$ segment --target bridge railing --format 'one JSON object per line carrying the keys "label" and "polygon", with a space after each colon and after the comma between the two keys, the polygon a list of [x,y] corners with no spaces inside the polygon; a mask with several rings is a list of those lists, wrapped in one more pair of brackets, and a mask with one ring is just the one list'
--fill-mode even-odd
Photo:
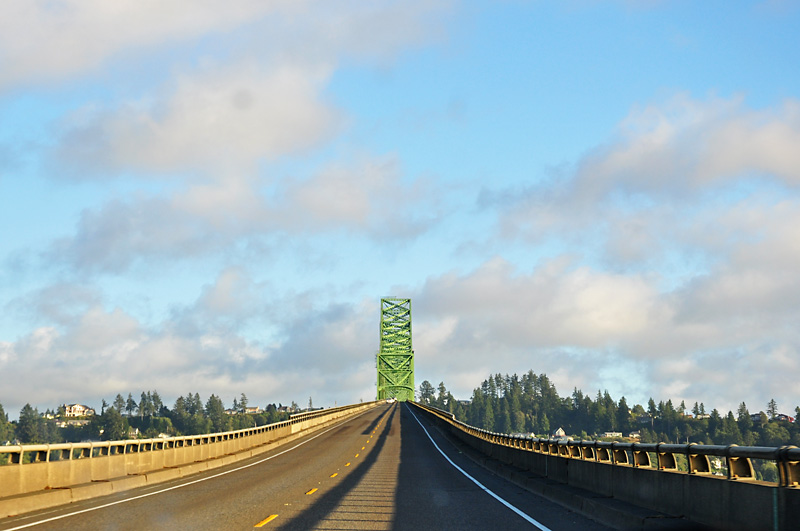
{"label": "bridge railing", "polygon": [[[798,487],[800,483],[800,448],[793,446],[769,447],[722,445],[651,443],[635,443],[582,440],[549,439],[497,433],[470,426],[456,419],[452,413],[430,406],[415,404],[457,426],[462,430],[481,439],[503,446],[574,459],[591,460],[611,464],[679,472],[676,455],[685,455],[688,474],[712,474],[712,469],[709,457],[717,457],[725,460],[727,471],[726,477],[730,480],[755,480],[755,474],[751,459],[756,459],[774,462],[778,470],[780,487]],[[651,453],[656,456],[655,463],[651,457]]]}
{"label": "bridge railing", "polygon": [[294,414],[287,420],[271,424],[227,432],[164,438],[67,443],[0,446],[0,459],[6,463],[0,466],[0,498],[48,489],[63,488],[81,484],[108,480],[113,478],[138,475],[200,462],[240,452],[282,439],[310,428],[374,406],[376,401]]}
{"label": "bridge railing", "polygon": [[[800,449],[792,446],[772,447],[758,447],[687,444],[659,444],[545,439],[495,433],[468,425],[456,419],[451,413],[425,405],[414,403],[444,425],[452,435],[482,453],[516,467],[550,479],[669,514],[683,515],[691,520],[723,529],[794,529],[800,519]],[[775,462],[780,479],[777,484],[756,480],[753,459]],[[727,474],[720,476],[715,474],[709,458],[715,457],[726,462]]]}

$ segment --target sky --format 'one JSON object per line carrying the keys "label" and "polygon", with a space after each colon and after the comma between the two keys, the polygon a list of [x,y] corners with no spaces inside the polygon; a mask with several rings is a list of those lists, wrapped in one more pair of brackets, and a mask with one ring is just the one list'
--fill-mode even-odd
{"label": "sky", "polygon": [[373,0],[176,0],[171,2],[83,0],[6,0],[0,8],[0,402],[13,419],[26,402],[42,410],[76,402],[99,407],[102,399],[156,389],[167,404],[188,392],[221,396],[227,407],[244,392],[253,406],[271,403],[330,406],[374,399],[381,297],[411,298],[416,381],[443,382],[456,397],[465,399],[491,374],[547,373],[562,396],[604,390],[633,404],[670,399],[727,411],[744,401],[753,413],[773,398],[787,414],[800,404],[800,65],[800,3],[790,0],[562,0]]}

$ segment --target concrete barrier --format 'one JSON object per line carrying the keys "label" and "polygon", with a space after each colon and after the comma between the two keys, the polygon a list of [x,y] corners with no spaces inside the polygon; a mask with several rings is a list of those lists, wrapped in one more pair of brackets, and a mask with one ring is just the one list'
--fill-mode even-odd
{"label": "concrete barrier", "polygon": [[168,480],[224,465],[265,452],[344,418],[355,415],[379,405],[384,401],[364,403],[293,415],[289,420],[254,428],[221,433],[169,438],[42,445],[0,446],[0,454],[7,454],[9,463],[0,466],[0,517],[10,516]]}
{"label": "concrete barrier", "polygon": [[[484,455],[533,474],[662,513],[678,516],[713,528],[729,530],[796,530],[800,524],[800,449],[793,447],[770,448],[754,447],[617,443],[590,441],[562,441],[516,437],[488,432],[459,422],[449,413],[427,406],[413,404],[442,429]],[[780,485],[754,480],[750,459],[766,459],[775,461],[780,474]],[[729,475],[719,476],[710,473],[709,456],[725,458]],[[679,471],[675,465],[675,454],[686,455],[689,471]],[[658,455],[658,466],[652,466],[649,453]]]}

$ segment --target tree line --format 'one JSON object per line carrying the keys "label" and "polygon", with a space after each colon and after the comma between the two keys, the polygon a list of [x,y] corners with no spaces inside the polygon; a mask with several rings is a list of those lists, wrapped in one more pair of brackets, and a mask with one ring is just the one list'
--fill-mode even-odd
{"label": "tree line", "polygon": [[671,400],[655,402],[651,397],[646,405],[628,404],[624,395],[617,400],[611,397],[608,391],[598,391],[594,399],[575,388],[570,396],[560,397],[555,386],[546,374],[535,374],[532,370],[521,376],[496,374],[483,381],[480,387],[474,389],[470,401],[457,401],[442,382],[436,389],[427,379],[419,386],[419,400],[449,411],[462,421],[473,426],[500,433],[532,433],[544,438],[560,427],[569,435],[582,439],[595,438],[606,432],[616,432],[626,436],[637,431],[641,442],[660,442],[758,446],[800,445],[800,407],[794,407],[795,421],[781,420],[775,399],[766,404],[766,411],[751,412],[743,401],[735,412],[722,413],[715,408],[708,412],[704,403],[696,403],[690,408],[682,401],[677,407]]}
{"label": "tree line", "polygon": [[100,413],[73,420],[79,420],[59,427],[66,419],[63,405],[54,411],[48,409],[43,414],[29,404],[22,407],[17,421],[9,421],[7,414],[0,403],[0,444],[15,440],[22,444],[77,442],[88,440],[119,440],[131,437],[152,438],[165,434],[170,436],[193,435],[242,429],[288,420],[290,412],[299,409],[294,401],[289,408],[283,408],[282,404],[269,404],[259,413],[245,414],[249,401],[244,393],[233,401],[233,414],[228,413],[221,398],[213,393],[203,404],[199,393],[189,393],[178,397],[171,408],[164,404],[157,391],[141,392],[140,400],[136,401],[130,392],[126,398],[119,393],[110,404],[103,398]]}

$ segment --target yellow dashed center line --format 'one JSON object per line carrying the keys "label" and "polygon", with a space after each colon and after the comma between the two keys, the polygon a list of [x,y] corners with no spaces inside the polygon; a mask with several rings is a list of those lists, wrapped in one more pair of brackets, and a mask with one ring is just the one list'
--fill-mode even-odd
{"label": "yellow dashed center line", "polygon": [[313,488],[307,492],[306,491],[306,495],[310,495],[314,493],[318,490],[317,488]]}
{"label": "yellow dashed center line", "polygon": [[351,463],[349,462],[344,465],[346,466],[350,466]]}
{"label": "yellow dashed center line", "polygon": [[355,458],[358,458],[359,456],[358,452],[356,455],[355,453]]}
{"label": "yellow dashed center line", "polygon": [[361,450],[365,450],[365,446],[364,448],[363,446]]}
{"label": "yellow dashed center line", "polygon": [[329,477],[333,478],[337,476],[338,474],[339,473],[334,473]]}
{"label": "yellow dashed center line", "polygon": [[278,515],[277,514],[273,514],[268,517],[254,526],[255,528],[259,528],[262,527],[266,524],[278,517]]}

